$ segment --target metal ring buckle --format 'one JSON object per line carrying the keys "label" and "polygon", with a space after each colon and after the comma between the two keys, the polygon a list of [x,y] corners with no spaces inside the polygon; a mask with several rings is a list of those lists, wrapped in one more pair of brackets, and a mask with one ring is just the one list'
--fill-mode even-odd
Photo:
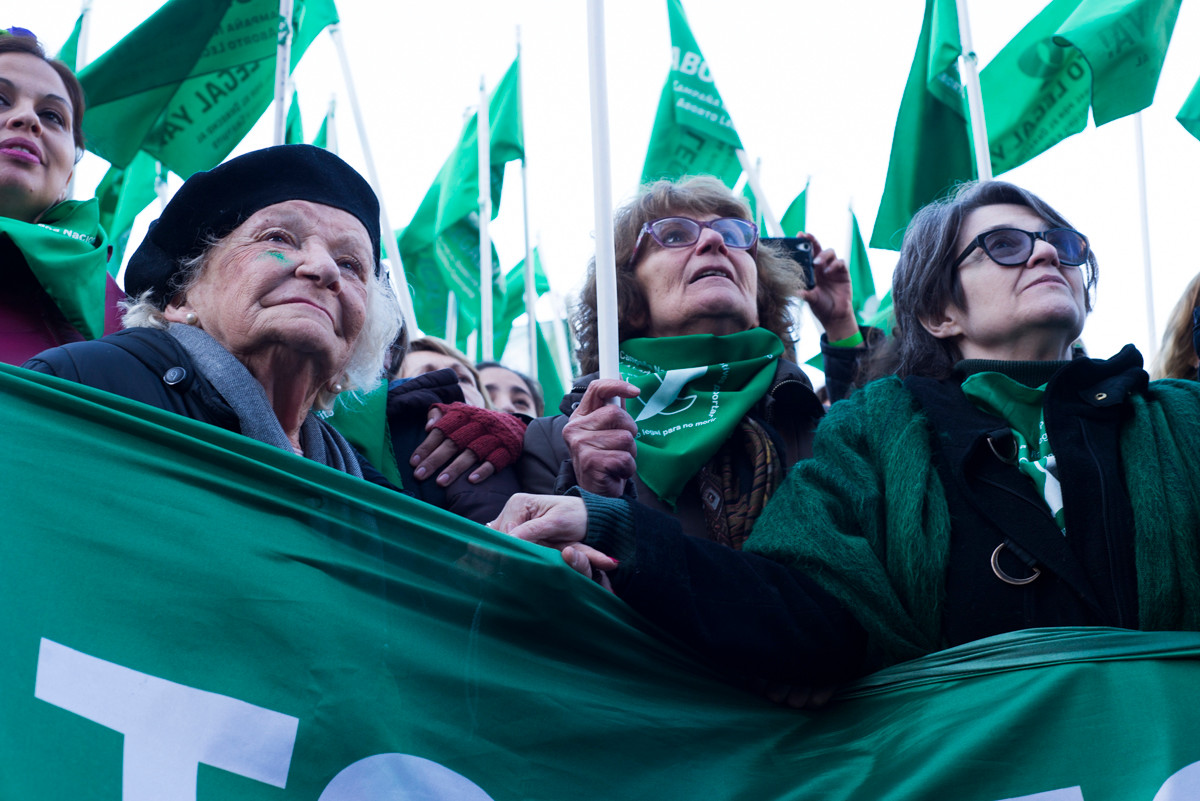
{"label": "metal ring buckle", "polygon": [[1032,575],[1024,578],[1014,578],[1003,571],[999,564],[999,556],[1002,550],[1006,548],[1006,543],[1002,542],[996,547],[991,556],[990,563],[993,571],[997,578],[1008,584],[1017,586],[1026,585],[1034,581],[1041,575],[1042,571],[1036,567],[1030,567],[1033,571]]}
{"label": "metal ring buckle", "polygon": [[996,438],[989,435],[986,439],[988,445],[994,455],[1001,461],[1008,464],[1017,464],[1019,450],[1015,438],[1010,436],[1008,439],[1012,446],[1012,450],[1011,455],[1003,455],[996,449]]}

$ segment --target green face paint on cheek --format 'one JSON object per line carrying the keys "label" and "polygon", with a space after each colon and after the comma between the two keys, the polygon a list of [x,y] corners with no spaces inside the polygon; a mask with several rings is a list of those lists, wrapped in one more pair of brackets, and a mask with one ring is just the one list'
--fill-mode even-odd
{"label": "green face paint on cheek", "polygon": [[281,264],[289,264],[291,263],[287,256],[277,251],[267,251],[265,255],[273,259]]}

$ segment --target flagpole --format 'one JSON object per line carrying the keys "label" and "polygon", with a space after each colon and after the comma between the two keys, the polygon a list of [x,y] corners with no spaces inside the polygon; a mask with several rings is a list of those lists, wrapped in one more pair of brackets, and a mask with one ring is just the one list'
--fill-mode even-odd
{"label": "flagpole", "polygon": [[[529,341],[528,345],[529,363],[528,375],[537,381],[538,375],[537,342],[536,288],[530,236],[528,202],[526,154],[522,148],[521,171],[524,241],[525,246],[524,297],[528,323]],[[523,71],[520,66],[521,47],[520,26],[516,28],[516,47],[518,63],[518,111],[524,140],[523,91]]]}
{"label": "flagpole", "polygon": [[284,144],[287,105],[288,99],[287,86],[289,73],[292,29],[293,0],[280,0],[280,32],[277,46],[275,86],[275,112],[274,145]]}
{"label": "flagpole", "polygon": [[87,64],[87,44],[89,36],[90,20],[90,12],[92,4],[92,0],[83,0],[81,7],[81,16],[80,34],[77,43],[75,72],[77,73],[83,69]]}
{"label": "flagpole", "polygon": [[966,0],[956,0],[960,42],[963,51],[958,58],[960,77],[966,90],[973,145],[978,179],[982,181],[989,181],[993,179],[984,111],[979,79],[977,56],[973,48]]}
{"label": "flagpole", "polygon": [[480,287],[481,321],[480,334],[483,339],[481,345],[482,361],[492,361],[494,357],[492,291],[492,266],[490,240],[488,227],[491,217],[490,159],[490,132],[489,105],[485,77],[481,75],[479,88],[480,94],[480,105],[478,113],[477,133],[479,184]]}
{"label": "flagpole", "polygon": [[591,122],[596,252],[595,259],[595,272],[597,284],[597,312],[600,378],[619,378],[618,335],[616,300],[616,272],[611,193],[611,167],[607,95],[603,0],[588,0],[587,5]]}
{"label": "flagpole", "polygon": [[777,217],[773,213],[762,189],[759,179],[758,171],[743,149],[738,148],[735,151],[755,198],[758,213],[762,215],[768,234],[772,236],[782,236],[782,228]]}
{"label": "flagpole", "polygon": [[1146,172],[1145,165],[1142,111],[1133,114],[1140,213],[1147,327],[1149,334],[1149,343],[1147,354],[1150,360],[1154,359],[1157,351],[1158,339],[1155,316],[1152,280]]}
{"label": "flagpole", "polygon": [[391,279],[395,293],[411,335],[419,325],[409,290],[394,231],[390,223],[366,133],[366,129],[356,94],[347,56],[340,32],[340,24],[332,24],[327,29],[337,51],[351,107],[358,131],[369,181],[379,200],[382,230],[382,243],[391,267]]}
{"label": "flagpole", "polygon": [[[80,72],[87,63],[86,56],[88,35],[90,24],[90,12],[92,0],[82,0],[80,16],[80,32],[76,44],[75,73]],[[73,170],[67,186],[67,198],[75,198],[76,174]]]}
{"label": "flagpole", "polygon": [[456,294],[451,290],[447,296],[447,306],[445,332],[445,341],[451,345],[457,348],[457,336],[458,306]]}
{"label": "flagpole", "polygon": [[331,97],[326,116],[326,149],[330,152],[336,155],[338,151],[337,143],[335,119],[336,95]]}

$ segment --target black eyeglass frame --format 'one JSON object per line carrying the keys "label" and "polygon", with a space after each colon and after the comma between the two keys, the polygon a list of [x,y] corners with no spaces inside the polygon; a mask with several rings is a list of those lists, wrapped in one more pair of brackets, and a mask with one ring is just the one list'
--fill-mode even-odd
{"label": "black eyeglass frame", "polygon": [[[1069,266],[1081,266],[1088,263],[1088,257],[1090,253],[1090,242],[1084,234],[1073,229],[1062,227],[1051,228],[1041,232],[1034,232],[1012,227],[1004,227],[985,231],[977,236],[960,255],[952,265],[952,269],[957,269],[967,257],[977,249],[982,249],[987,256],[999,266],[1020,266],[1028,261],[1038,240],[1045,241],[1053,247],[1058,254],[1060,263]],[[1016,261],[1003,261],[994,255],[984,241],[987,237],[1002,232],[1016,232],[1029,236],[1029,251],[1023,258]],[[1083,258],[1079,261],[1068,261],[1063,258],[1062,250],[1046,236],[1056,232],[1067,232],[1078,236],[1083,244]]]}
{"label": "black eyeglass frame", "polygon": [[[631,267],[636,264],[644,238],[648,234],[659,246],[670,249],[689,247],[697,243],[702,232],[706,228],[717,230],[713,226],[718,223],[726,221],[735,221],[749,226],[752,233],[752,239],[749,245],[742,246],[725,242],[725,238],[722,234],[722,240],[727,247],[749,251],[752,257],[756,257],[759,240],[759,230],[757,225],[753,222],[740,217],[720,217],[713,220],[702,222],[689,217],[678,215],[669,216],[648,221],[641,226],[629,263]],[[698,226],[695,239],[687,243],[667,244],[660,240],[653,227],[657,224],[669,220],[686,220]]]}

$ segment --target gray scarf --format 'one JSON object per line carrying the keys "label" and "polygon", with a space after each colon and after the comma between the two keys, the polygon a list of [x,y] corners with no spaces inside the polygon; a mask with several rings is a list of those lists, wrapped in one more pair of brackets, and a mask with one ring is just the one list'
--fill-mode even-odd
{"label": "gray scarf", "polygon": [[[191,356],[199,373],[204,376],[230,405],[238,418],[242,435],[290,452],[295,452],[268,400],[264,388],[240,362],[206,332],[197,328],[172,322],[167,330]],[[306,458],[361,478],[362,472],[353,448],[343,436],[310,411],[301,426],[301,445]]]}

